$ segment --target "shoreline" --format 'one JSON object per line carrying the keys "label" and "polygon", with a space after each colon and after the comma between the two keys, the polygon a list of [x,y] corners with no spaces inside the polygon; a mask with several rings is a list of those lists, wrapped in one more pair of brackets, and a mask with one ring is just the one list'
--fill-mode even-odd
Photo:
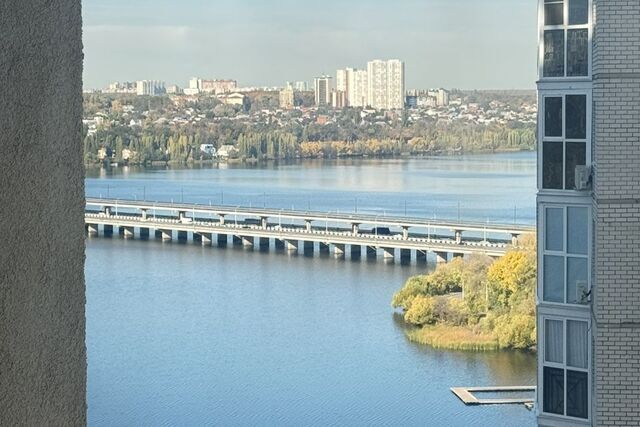
{"label": "shoreline", "polygon": [[388,159],[420,159],[434,157],[448,157],[468,155],[506,154],[513,153],[534,153],[536,150],[515,149],[505,148],[503,149],[488,150],[458,151],[440,151],[408,154],[370,155],[340,155],[333,157],[307,157],[297,156],[293,158],[285,159],[263,159],[247,158],[198,160],[178,161],[172,160],[168,161],[136,162],[128,162],[121,165],[115,162],[110,165],[100,162],[96,163],[92,162],[83,164],[87,168],[100,168],[109,167],[132,166],[147,168],[180,166],[181,167],[195,165],[199,166],[214,165],[252,165],[285,162],[312,161],[355,160]]}

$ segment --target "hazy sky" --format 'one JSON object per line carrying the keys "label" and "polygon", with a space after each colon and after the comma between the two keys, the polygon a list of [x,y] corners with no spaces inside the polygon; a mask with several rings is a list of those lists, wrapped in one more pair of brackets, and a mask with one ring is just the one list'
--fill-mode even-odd
{"label": "hazy sky", "polygon": [[207,78],[234,78],[242,86],[278,86],[287,81],[310,80],[324,72],[335,76],[335,69],[349,67],[364,68],[367,60],[398,58],[406,62],[407,89],[432,87],[461,88],[533,88],[536,74],[536,1],[530,0],[260,0],[84,0],[85,88],[103,87],[111,81],[158,79],[184,87],[191,76]]}

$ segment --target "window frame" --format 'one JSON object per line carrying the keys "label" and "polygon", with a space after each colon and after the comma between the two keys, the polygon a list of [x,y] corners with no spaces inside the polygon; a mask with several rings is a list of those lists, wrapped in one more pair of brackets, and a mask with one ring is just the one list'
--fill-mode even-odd
{"label": "window frame", "polygon": [[[538,329],[540,332],[538,358],[540,362],[538,372],[538,402],[540,402],[539,412],[541,416],[559,418],[565,420],[570,420],[586,424],[592,422],[592,380],[591,367],[593,363],[592,354],[592,343],[593,339],[591,318],[587,317],[567,317],[553,314],[545,315],[539,315]],[[567,371],[573,371],[587,374],[587,418],[576,417],[567,415],[567,380],[568,376]],[[587,368],[574,367],[567,364],[567,348],[568,342],[567,337],[568,321],[587,323]],[[564,406],[563,414],[558,414],[549,412],[545,412],[544,403],[544,394],[545,390],[544,377],[544,368],[553,368],[563,370],[563,402]],[[546,321],[557,321],[562,322],[562,350],[563,358],[562,363],[554,362],[548,362],[546,359]]]}
{"label": "window frame", "polygon": [[[592,237],[593,232],[592,227],[593,222],[592,205],[584,203],[567,203],[561,204],[544,202],[539,204],[539,212],[540,224],[538,236],[539,248],[538,255],[539,259],[538,266],[538,286],[537,293],[539,302],[550,307],[570,307],[579,310],[590,310],[591,304],[591,300],[583,304],[570,303],[567,298],[568,284],[567,280],[568,272],[568,258],[575,258],[583,259],[587,261],[587,292],[591,292],[593,283],[592,270],[592,246],[593,242]],[[587,254],[574,254],[568,252],[568,208],[582,208],[587,209]],[[563,278],[563,302],[549,301],[545,299],[544,291],[545,265],[545,256],[553,256],[562,257],[564,261]],[[563,247],[561,251],[551,250],[547,250],[546,245],[546,237],[545,232],[547,231],[546,218],[546,209],[562,209],[563,213]]]}
{"label": "window frame", "polygon": [[[586,193],[586,190],[566,189],[566,177],[567,143],[576,142],[585,144],[585,164],[589,169],[592,165],[592,121],[593,117],[592,94],[592,89],[583,89],[559,90],[539,90],[539,97],[538,101],[539,109],[539,114],[537,131],[538,137],[538,148],[537,152],[538,156],[538,188],[541,193],[550,194],[566,195],[568,192],[577,195],[582,195]],[[566,138],[566,97],[576,95],[581,95],[586,96],[586,139],[570,139]],[[545,142],[557,143],[562,144],[563,160],[562,185],[562,189],[552,188],[544,188],[544,157],[543,155]],[[546,117],[546,109],[545,102],[547,98],[558,98],[562,98],[562,136],[558,137],[545,137]]]}
{"label": "window frame", "polygon": [[[569,24],[569,14],[570,10],[569,3],[572,0],[563,0],[563,25],[546,25],[545,22],[545,0],[539,0],[539,41],[538,76],[541,81],[587,80],[592,79],[593,51],[593,0],[588,0],[588,20],[586,24],[572,25]],[[550,31],[553,30],[563,30],[564,34],[564,76],[546,77],[544,74],[544,50],[545,52],[544,37],[545,31]],[[569,30],[578,30],[583,29],[588,30],[587,63],[587,75],[581,76],[567,76],[568,56],[568,36]]]}

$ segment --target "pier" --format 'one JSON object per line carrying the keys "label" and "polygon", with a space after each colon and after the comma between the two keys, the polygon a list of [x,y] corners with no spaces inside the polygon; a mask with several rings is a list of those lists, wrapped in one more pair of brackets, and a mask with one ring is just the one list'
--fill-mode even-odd
{"label": "pier", "polygon": [[432,220],[418,218],[335,212],[320,212],[194,204],[86,198],[85,225],[89,236],[112,236],[115,231],[124,238],[157,239],[167,242],[174,240],[204,245],[258,247],[265,252],[269,250],[327,254],[340,258],[349,254],[352,259],[367,258],[408,261],[426,261],[428,252],[434,254],[437,261],[442,262],[472,254],[483,254],[493,257],[500,257],[517,244],[519,236],[536,231],[533,227],[526,226],[458,221]]}

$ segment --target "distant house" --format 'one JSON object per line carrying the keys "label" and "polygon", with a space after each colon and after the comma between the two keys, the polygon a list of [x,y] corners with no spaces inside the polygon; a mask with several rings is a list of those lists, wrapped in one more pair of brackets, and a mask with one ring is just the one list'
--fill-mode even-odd
{"label": "distant house", "polygon": [[217,156],[221,158],[234,158],[238,156],[239,152],[239,151],[235,146],[231,145],[223,145],[218,149],[217,154]]}
{"label": "distant house", "polygon": [[214,145],[212,144],[201,144],[200,146],[200,150],[201,152],[211,156],[216,156],[216,149]]}

